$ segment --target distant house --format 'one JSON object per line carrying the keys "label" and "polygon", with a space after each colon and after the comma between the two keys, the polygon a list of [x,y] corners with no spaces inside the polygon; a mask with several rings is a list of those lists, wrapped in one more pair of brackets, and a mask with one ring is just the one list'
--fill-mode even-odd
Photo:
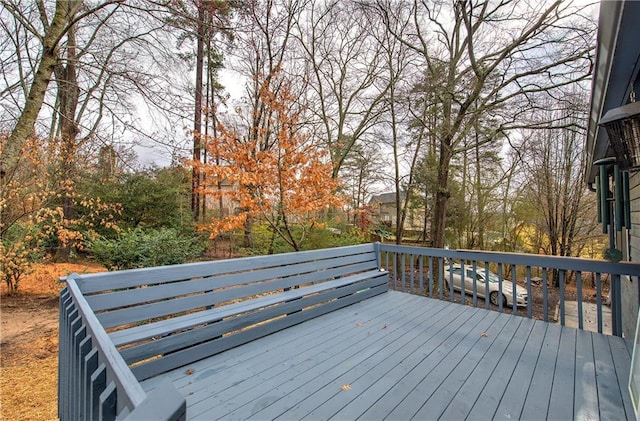
{"label": "distant house", "polygon": [[[207,193],[205,196],[205,203],[208,215],[213,217],[222,218],[235,214],[237,211],[238,203],[231,199],[228,194],[224,194],[234,190],[235,186],[223,179],[219,186],[211,186],[207,187]],[[223,194],[221,198],[214,197],[211,193],[218,191],[218,190],[224,193]]]}
{"label": "distant house", "polygon": [[[390,226],[394,231],[397,224],[397,219],[396,192],[388,192],[372,196],[368,204],[374,209],[374,223],[384,224]],[[424,208],[420,209],[410,208],[404,223],[404,227],[405,231],[422,231],[424,227]],[[406,192],[401,192],[400,199],[403,203],[406,197]]]}

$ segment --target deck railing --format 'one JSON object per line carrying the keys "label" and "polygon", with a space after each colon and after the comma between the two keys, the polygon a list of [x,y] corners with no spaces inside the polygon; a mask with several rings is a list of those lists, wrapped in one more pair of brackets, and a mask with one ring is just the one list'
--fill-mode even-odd
{"label": "deck railing", "polygon": [[145,393],[127,365],[109,338],[85,299],[72,275],[66,279],[66,287],[61,291],[60,306],[58,416],[61,420],[94,419],[106,420],[126,417],[131,420],[140,419],[161,419],[180,420],[185,418],[186,410],[186,402],[180,393],[169,383],[164,384],[150,394]]}
{"label": "deck railing", "polygon": [[[524,307],[513,306],[510,310],[513,314],[550,321],[556,317],[554,306],[557,299],[557,322],[566,325],[568,296],[567,283],[575,287],[577,310],[578,328],[584,329],[584,297],[585,283],[589,282],[595,288],[595,296],[589,301],[595,301],[597,312],[597,331],[603,333],[603,305],[609,296],[611,305],[611,326],[613,335],[622,336],[621,277],[630,276],[636,278],[640,276],[640,264],[624,262],[616,263],[578,258],[463,250],[454,250],[380,244],[382,266],[390,272],[390,288],[401,291],[463,303],[467,303],[467,294],[471,300],[470,304],[475,307],[484,305],[486,309],[493,308],[501,312],[505,311],[503,300],[499,299],[497,305],[492,305],[488,299],[481,301],[479,295],[489,296],[489,284],[473,282],[471,289],[466,289],[464,275],[470,268],[473,278],[477,274],[483,274],[486,279],[493,272],[499,280],[497,285],[501,294],[509,285],[515,293],[517,284],[526,289],[528,299]],[[453,272],[454,267],[459,269],[462,274],[461,291],[454,291]],[[542,311],[536,311],[541,305]],[[537,294],[533,294],[535,287]]]}

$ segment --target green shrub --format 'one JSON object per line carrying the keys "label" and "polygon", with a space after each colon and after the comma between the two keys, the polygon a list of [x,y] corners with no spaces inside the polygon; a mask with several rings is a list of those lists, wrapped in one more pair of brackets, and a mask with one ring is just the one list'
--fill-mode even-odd
{"label": "green shrub", "polygon": [[117,270],[157,266],[183,263],[201,256],[206,247],[206,242],[201,236],[180,234],[177,230],[168,228],[144,230],[140,228],[121,232],[115,239],[100,238],[90,242],[89,249],[95,260],[102,264],[110,270]]}
{"label": "green shrub", "polygon": [[[359,230],[353,228],[349,229],[342,227],[338,228],[318,227],[317,226],[308,230],[304,236],[304,240],[301,244],[301,250],[311,250],[315,249],[336,247],[359,244],[367,241]],[[274,236],[272,228],[266,223],[254,224],[252,233],[253,237],[253,247],[249,250],[243,249],[244,254],[249,255],[261,255],[268,254],[270,247],[274,254],[289,252],[294,251],[292,247],[288,244],[278,235]],[[299,226],[293,226],[294,234],[298,239],[303,237]]]}

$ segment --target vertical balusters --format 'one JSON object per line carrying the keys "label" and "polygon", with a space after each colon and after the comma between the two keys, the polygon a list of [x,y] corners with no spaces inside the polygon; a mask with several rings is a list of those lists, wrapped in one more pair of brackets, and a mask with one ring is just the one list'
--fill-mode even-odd
{"label": "vertical balusters", "polygon": [[543,305],[544,321],[547,322],[549,321],[548,312],[548,275],[547,268],[542,268],[543,288]]}
{"label": "vertical balusters", "polygon": [[473,292],[473,307],[477,307],[477,261],[473,260],[472,263],[472,268],[473,278],[472,282],[473,288],[472,286]]}
{"label": "vertical balusters", "polygon": [[410,273],[409,277],[410,285],[410,293],[415,294],[414,281],[415,281],[414,266],[414,255],[410,253],[409,257],[410,261],[410,269],[409,267]]}
{"label": "vertical balusters", "polygon": [[565,278],[565,270],[558,270],[559,282],[560,304],[560,322],[562,326],[565,326],[565,284],[564,286]]}
{"label": "vertical balusters", "polygon": [[512,311],[514,315],[517,315],[518,308],[517,303],[517,276],[516,265],[511,265],[511,269],[512,289]]}
{"label": "vertical balusters", "polygon": [[419,258],[419,269],[418,267],[419,275],[419,283],[420,295],[427,295],[425,294],[424,283],[424,256],[420,255]]}
{"label": "vertical balusters", "polygon": [[117,403],[117,389],[115,384],[112,380],[106,387],[99,397],[99,416],[101,421],[116,421]]}
{"label": "vertical balusters", "polygon": [[89,400],[91,405],[90,416],[90,420],[99,420],[100,410],[100,396],[106,387],[106,367],[104,363],[100,363],[97,369],[92,373],[90,383],[90,398]]}
{"label": "vertical balusters", "polygon": [[461,287],[460,296],[460,303],[464,305],[466,302],[465,295],[466,297],[466,274],[465,261],[461,259],[460,263],[461,273],[461,284],[460,289]]}
{"label": "vertical balusters", "polygon": [[449,258],[449,272],[448,270],[449,275],[448,282],[449,286],[450,300],[451,303],[454,303],[454,294],[453,273],[453,260]]}
{"label": "vertical balusters", "polygon": [[531,270],[531,266],[526,266],[526,274],[527,296],[527,317],[531,319],[532,317],[532,285]]}
{"label": "vertical balusters", "polygon": [[583,329],[583,303],[582,284],[582,280],[581,271],[577,271],[576,278],[577,297],[577,301],[578,323],[579,329]]}
{"label": "vertical balusters", "polygon": [[433,257],[429,255],[429,270],[428,274],[429,294],[429,298],[433,298],[434,281],[433,272]]}
{"label": "vertical balusters", "polygon": [[601,333],[603,332],[603,326],[602,303],[602,284],[601,273],[595,273],[596,288],[596,292],[597,312],[597,318],[598,332]]}
{"label": "vertical balusters", "polygon": [[490,308],[490,300],[489,279],[489,262],[484,261],[484,267],[485,289],[485,309],[489,310]]}
{"label": "vertical balusters", "polygon": [[84,419],[88,420],[91,419],[92,404],[91,391],[92,378],[93,374],[98,368],[98,348],[92,348],[84,359],[84,368],[82,381],[83,389],[85,390],[83,403],[84,405],[83,411],[84,415]]}
{"label": "vertical balusters", "polygon": [[503,282],[503,272],[502,263],[498,263],[498,282],[499,286],[498,291],[498,308],[500,313],[503,313],[503,290],[502,286]]}

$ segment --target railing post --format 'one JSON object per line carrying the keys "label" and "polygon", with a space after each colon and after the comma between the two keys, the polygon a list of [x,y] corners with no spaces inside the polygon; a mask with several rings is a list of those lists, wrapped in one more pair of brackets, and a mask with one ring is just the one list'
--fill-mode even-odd
{"label": "railing post", "polygon": [[160,419],[171,421],[181,421],[186,419],[186,400],[178,390],[168,381],[163,381],[160,385],[149,394],[146,399],[127,416],[127,421],[138,421]]}
{"label": "railing post", "polygon": [[380,269],[382,269],[382,260],[380,244],[379,242],[375,242],[374,244],[374,248],[376,256],[377,266]]}
{"label": "railing post", "polygon": [[620,275],[618,274],[612,274],[611,291],[612,321],[612,331],[613,335],[621,337],[622,335],[622,315]]}

